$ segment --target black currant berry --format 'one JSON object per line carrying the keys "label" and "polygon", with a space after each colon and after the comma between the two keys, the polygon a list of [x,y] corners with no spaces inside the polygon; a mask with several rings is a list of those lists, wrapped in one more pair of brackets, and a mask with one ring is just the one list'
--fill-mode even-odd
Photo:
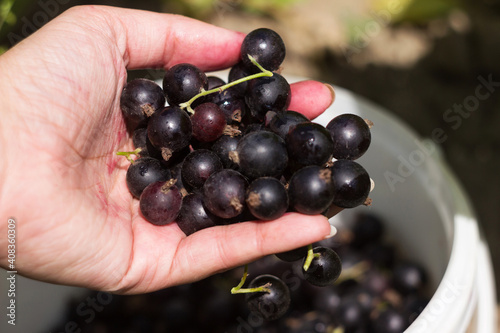
{"label": "black currant berry", "polygon": [[307,271],[302,270],[305,280],[314,285],[322,287],[333,284],[338,278],[342,270],[342,266],[340,258],[336,252],[330,248],[324,247],[317,247],[313,249],[314,257]]}
{"label": "black currant berry", "polygon": [[208,80],[204,72],[195,66],[187,63],[183,63],[174,66],[165,72],[165,75],[163,81],[163,90],[169,105],[178,105],[181,103],[186,102],[204,90],[208,90]]}
{"label": "black currant berry", "polygon": [[274,72],[272,77],[262,77],[249,81],[245,98],[245,100],[253,117],[262,122],[265,118],[266,113],[269,111],[273,111],[279,114],[283,114],[288,108],[291,98],[290,86],[284,77]]}
{"label": "black currant berry", "polygon": [[286,284],[281,280],[275,276],[266,274],[258,276],[251,281],[248,288],[255,288],[263,286],[269,290],[268,292],[255,292],[246,294],[246,299],[248,306],[251,311],[261,315],[263,320],[274,320],[279,318],[285,314],[289,308],[291,299],[290,298],[290,292]]}
{"label": "black currant berry", "polygon": [[223,169],[222,163],[217,155],[212,151],[204,149],[199,149],[193,151],[186,156],[182,164],[181,172],[183,183],[194,189],[201,188],[210,175]]}
{"label": "black currant berry", "polygon": [[178,107],[174,107],[170,106],[165,108],[161,111],[154,114],[150,119],[148,123],[148,137],[153,146],[161,151],[163,157],[167,162],[174,152],[181,150],[189,145],[192,135],[192,125],[189,115],[184,111]]}
{"label": "black currant berry", "polygon": [[286,52],[285,44],[279,34],[272,30],[267,28],[260,28],[248,33],[244,39],[241,46],[241,59],[242,61],[248,69],[252,70],[255,66],[247,56],[250,55],[263,67],[268,70],[273,71],[278,69],[285,58]]}
{"label": "black currant berry", "polygon": [[394,288],[404,295],[415,293],[424,287],[426,283],[427,279],[426,273],[424,269],[419,265],[415,263],[409,262],[404,262],[399,264],[394,268],[393,273],[393,284]]}
{"label": "black currant berry", "polygon": [[211,149],[213,151],[217,154],[223,164],[224,168],[238,169],[238,165],[230,157],[230,152],[235,151],[237,148],[238,143],[243,136],[235,136],[223,135],[212,144]]}
{"label": "black currant berry", "polygon": [[165,105],[165,99],[162,88],[150,80],[141,78],[132,80],[125,85],[120,98],[120,105],[128,130],[132,131],[141,123],[157,111],[162,109]]}
{"label": "black currant berry", "polygon": [[392,308],[388,308],[381,312],[378,317],[374,320],[373,325],[373,333],[403,333],[409,325],[408,320],[400,313],[396,310]]}
{"label": "black currant berry", "polygon": [[356,330],[362,329],[367,326],[368,320],[367,313],[359,300],[353,297],[343,298],[334,316],[337,322],[348,332],[356,332]]}
{"label": "black currant berry", "polygon": [[216,76],[207,76],[208,84],[207,90],[210,90],[220,86],[225,85],[225,81],[220,78]]}
{"label": "black currant berry", "polygon": [[302,259],[306,256],[308,251],[308,247],[304,246],[296,249],[284,252],[274,254],[280,259],[280,260],[288,262],[293,262]]}
{"label": "black currant berry", "polygon": [[205,207],[212,213],[219,217],[227,219],[235,217],[244,211],[245,203],[245,198],[247,183],[245,177],[235,170],[229,169],[224,169],[214,173],[208,178],[203,186],[203,199]]}
{"label": "black currant berry", "polygon": [[[249,76],[258,72],[260,70],[256,66],[252,64],[253,68],[249,69],[246,68],[244,63],[240,61],[240,62],[233,66],[230,70],[228,76],[228,81],[233,82],[239,79]],[[246,91],[248,84],[248,80],[238,84],[233,87],[238,96],[243,97]]]}
{"label": "black currant berry", "polygon": [[309,166],[301,169],[293,174],[289,182],[288,192],[290,203],[290,207],[296,211],[305,214],[311,215],[320,214],[328,208],[332,202],[334,194],[334,186],[331,177],[331,170],[317,166]]}
{"label": "black currant berry", "polygon": [[246,105],[244,99],[235,89],[239,85],[228,88],[219,93],[213,94],[211,97],[211,102],[217,104],[222,111],[228,124],[236,123],[237,124],[241,122],[246,111]]}
{"label": "black currant berry", "polygon": [[182,195],[179,190],[175,185],[175,180],[172,179],[166,182],[156,182],[149,185],[144,189],[140,197],[140,210],[144,218],[151,223],[155,225],[165,225],[174,221],[179,213],[182,203]]}
{"label": "black currant berry", "polygon": [[148,156],[157,159],[162,160],[161,151],[155,148],[151,143],[148,137],[147,132],[147,127],[137,127],[133,132],[132,138],[133,142],[134,148],[140,148],[139,156],[144,157]]}
{"label": "black currant berry", "polygon": [[287,152],[284,140],[276,134],[268,131],[256,131],[245,135],[239,142],[236,150],[230,154],[230,158],[239,165],[239,170],[242,174],[251,179],[268,176],[273,177],[280,177],[287,166],[288,158]]}
{"label": "black currant berry", "polygon": [[282,114],[274,114],[266,125],[270,130],[279,135],[286,140],[286,137],[290,130],[294,128],[297,124],[305,122],[309,122],[309,118],[298,112],[289,110]]}
{"label": "black currant berry", "polygon": [[335,159],[345,159],[354,160],[362,156],[366,152],[370,145],[371,141],[371,134],[369,126],[363,118],[353,114],[341,114],[330,121],[326,127],[330,133],[334,143],[332,152]]}
{"label": "black currant berry", "polygon": [[133,131],[132,138],[134,148],[141,148],[141,153],[140,151],[139,156],[150,156],[147,150],[147,140],[148,142],[147,133],[147,127],[138,127]]}
{"label": "black currant berry", "polygon": [[197,231],[220,224],[221,223],[221,219],[207,211],[203,204],[203,199],[200,193],[195,192],[184,197],[182,201],[182,206],[176,220],[179,227],[187,236]]}
{"label": "black currant berry", "polygon": [[287,192],[283,184],[278,179],[270,177],[260,177],[251,182],[247,190],[246,197],[246,204],[252,215],[261,220],[270,220],[277,219],[285,213],[288,207],[288,197]]}
{"label": "black currant berry", "polygon": [[149,184],[160,181],[165,181],[171,178],[171,172],[159,160],[149,157],[142,157],[133,162],[129,167],[126,174],[126,182],[130,191],[134,197],[139,198],[142,192]]}
{"label": "black currant berry", "polygon": [[214,103],[204,103],[197,106],[194,110],[195,113],[191,116],[192,130],[192,137],[201,142],[210,142],[214,141],[222,135],[226,126],[226,120],[224,112]]}
{"label": "black currant berry", "polygon": [[321,166],[326,164],[332,157],[333,142],[331,138],[330,134],[326,128],[319,124],[311,122],[305,122],[294,125],[286,137],[286,143],[292,170],[295,170],[304,166],[313,165]]}
{"label": "black currant berry", "polygon": [[370,177],[364,168],[359,164],[350,160],[336,160],[330,169],[335,194],[332,203],[339,207],[346,208],[352,208],[364,204],[369,194],[371,186]]}

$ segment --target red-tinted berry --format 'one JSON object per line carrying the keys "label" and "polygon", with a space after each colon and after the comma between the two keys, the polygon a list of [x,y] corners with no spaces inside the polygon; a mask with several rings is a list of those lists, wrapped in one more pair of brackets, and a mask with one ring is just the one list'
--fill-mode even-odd
{"label": "red-tinted berry", "polygon": [[212,142],[219,138],[224,132],[226,125],[226,119],[222,110],[214,103],[204,103],[197,106],[194,110],[195,113],[191,116],[192,130],[192,136],[197,140],[201,142]]}
{"label": "red-tinted berry", "polygon": [[170,180],[166,182],[156,182],[149,185],[144,189],[140,197],[140,210],[144,218],[151,223],[155,225],[165,225],[174,221],[180,210],[182,202],[182,195],[179,190],[175,185],[175,180]]}

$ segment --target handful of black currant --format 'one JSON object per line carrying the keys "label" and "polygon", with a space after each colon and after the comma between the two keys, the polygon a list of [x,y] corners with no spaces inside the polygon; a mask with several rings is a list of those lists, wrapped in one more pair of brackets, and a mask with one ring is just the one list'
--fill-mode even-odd
{"label": "handful of black currant", "polygon": [[[241,61],[230,69],[228,83],[218,77],[208,76],[195,66],[186,63],[175,65],[166,71],[163,81],[163,89],[154,82],[146,79],[131,80],[124,88],[121,97],[121,107],[128,130],[132,133],[135,150],[131,152],[118,152],[130,160],[126,181],[131,194],[140,200],[140,213],[150,223],[160,226],[175,222],[186,235],[214,226],[253,220],[263,221],[277,219],[288,211],[311,215],[322,214],[329,216],[343,209],[370,204],[369,193],[372,187],[372,182],[366,170],[354,161],[366,152],[371,142],[370,123],[354,114],[342,114],[332,119],[325,127],[288,108],[291,100],[290,84],[278,72],[286,53],[283,41],[277,32],[264,28],[251,31],[241,45]],[[247,293],[248,308],[261,314],[265,320],[277,319],[286,312],[290,303],[290,293],[285,283],[273,275],[261,275],[251,281],[248,288],[243,288],[247,274],[246,270],[240,284],[231,293]],[[291,261],[303,258],[303,278],[316,286],[330,285],[340,276],[341,264],[338,254],[330,248],[310,246],[278,255],[282,260]]]}

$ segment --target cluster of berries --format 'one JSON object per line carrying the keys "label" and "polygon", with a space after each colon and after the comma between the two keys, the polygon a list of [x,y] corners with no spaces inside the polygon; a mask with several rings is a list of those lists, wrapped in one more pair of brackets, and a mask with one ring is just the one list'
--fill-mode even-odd
{"label": "cluster of berries", "polygon": [[[312,121],[300,113],[288,109],[291,97],[290,84],[278,72],[286,53],[283,41],[277,32],[263,28],[251,31],[241,45],[241,61],[230,69],[228,83],[218,77],[208,76],[194,65],[184,63],[173,66],[166,71],[162,88],[154,82],[146,79],[132,80],[124,87],[121,98],[121,109],[136,148],[133,152],[119,152],[132,162],[127,172],[126,181],[132,195],[139,199],[141,215],[150,223],[161,226],[175,221],[186,236],[207,227],[251,220],[274,220],[289,211],[312,215],[371,203],[368,195],[372,188],[372,182],[366,170],[354,161],[366,152],[371,142],[370,123],[354,114],[342,114],[332,119],[326,127]],[[276,319],[287,310],[290,300],[287,286],[275,276],[265,275],[252,280],[249,288],[233,288],[234,293],[249,292],[248,301],[251,308],[262,313],[266,319]],[[314,250],[310,247],[305,252],[298,250],[299,255],[304,257],[304,278],[315,285],[329,285],[337,279],[341,270],[340,258],[332,249],[321,247]],[[281,305],[272,307],[276,311],[269,311],[269,304],[277,302]],[[140,156],[133,161],[131,154]],[[281,256],[295,255],[293,251]]]}

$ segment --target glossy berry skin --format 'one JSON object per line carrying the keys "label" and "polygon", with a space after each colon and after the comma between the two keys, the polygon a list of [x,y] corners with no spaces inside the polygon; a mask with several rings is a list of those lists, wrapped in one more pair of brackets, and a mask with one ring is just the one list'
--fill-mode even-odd
{"label": "glossy berry skin", "polygon": [[[237,80],[248,76],[258,72],[260,70],[252,64],[253,67],[249,69],[246,68],[244,63],[240,61],[230,69],[228,76],[228,81],[233,82]],[[243,97],[248,85],[248,80],[238,84],[232,87],[236,92],[238,96]]]}
{"label": "glossy berry skin", "polygon": [[393,271],[393,284],[394,288],[404,295],[415,293],[425,286],[427,279],[425,271],[421,266],[415,263],[409,262],[401,263],[396,266]]}
{"label": "glossy berry skin", "polygon": [[330,169],[335,191],[333,202],[336,206],[344,208],[352,208],[360,205],[364,203],[368,197],[371,185],[370,177],[364,168],[359,164],[350,160],[336,160]]}
{"label": "glossy berry skin", "polygon": [[286,252],[276,253],[275,256],[279,258],[281,260],[287,262],[293,262],[302,259],[306,256],[308,251],[308,247],[304,246],[293,250],[287,251]]}
{"label": "glossy berry skin", "polygon": [[270,130],[279,135],[284,139],[285,139],[290,130],[294,128],[297,124],[305,122],[309,122],[308,118],[302,114],[295,111],[289,110],[282,114],[275,114],[266,125]]}
{"label": "glossy berry skin", "polygon": [[304,279],[314,285],[322,287],[333,284],[339,278],[342,268],[342,264],[340,258],[336,252],[330,248],[324,247],[317,247],[313,249],[314,254],[319,254],[319,257],[314,257],[307,271],[302,268]]}
{"label": "glossy berry skin", "polygon": [[328,208],[332,202],[334,194],[334,187],[331,178],[331,173],[329,169],[324,168],[317,166],[309,166],[301,169],[293,174],[289,182],[288,192],[290,203],[290,207],[297,212],[309,215],[313,215],[320,214]]}
{"label": "glossy berry skin", "polygon": [[275,276],[266,274],[258,276],[251,281],[248,288],[255,288],[269,284],[268,289],[269,287],[270,292],[262,292],[246,293],[246,300],[249,310],[260,314],[264,320],[274,320],[283,316],[289,308],[291,299],[290,298],[290,292],[286,284]]}
{"label": "glossy berry skin", "polygon": [[147,127],[137,127],[133,132],[132,138],[133,142],[134,148],[140,148],[141,150],[138,156],[144,157],[148,156],[157,159],[162,160],[161,151],[155,148],[151,143],[148,137],[147,131]]}
{"label": "glossy berry skin", "polygon": [[195,113],[191,116],[192,130],[192,136],[197,140],[201,142],[210,142],[214,141],[222,135],[226,126],[226,120],[224,112],[220,108],[220,107],[213,103],[204,103],[197,106],[194,110]]}
{"label": "glossy berry skin", "polygon": [[239,170],[242,174],[251,179],[268,176],[273,177],[280,177],[287,165],[288,161],[288,156],[284,140],[276,134],[268,131],[256,131],[245,135],[239,142],[235,153],[230,156],[239,166]]}
{"label": "glossy berry skin", "polygon": [[143,122],[155,112],[162,109],[165,105],[165,99],[162,88],[151,80],[139,78],[141,79],[134,79],[126,84],[121,94],[120,101],[120,106],[128,129],[132,131],[142,122]]}
{"label": "glossy berry skin", "polygon": [[220,78],[216,76],[207,76],[208,85],[207,90],[210,90],[217,87],[221,86],[225,84],[225,81]]}
{"label": "glossy berry skin", "polygon": [[221,92],[213,94],[211,97],[211,102],[217,104],[225,115],[226,121],[229,124],[236,123],[240,123],[246,111],[246,105],[244,100],[242,96],[234,89],[238,86],[233,86]]}
{"label": "glossy berry skin", "polygon": [[357,329],[361,329],[366,326],[368,317],[366,312],[361,303],[357,299],[353,297],[344,298],[340,304],[334,316],[339,325],[343,327],[347,332],[356,331]]}
{"label": "glossy berry skin", "polygon": [[224,168],[238,169],[238,164],[234,163],[230,158],[230,152],[235,151],[237,148],[238,143],[242,137],[240,136],[235,136],[223,135],[213,143],[210,149],[216,153],[221,160],[223,164]]}
{"label": "glossy berry skin", "polygon": [[326,164],[330,160],[332,155],[333,143],[330,134],[326,128],[317,123],[309,122],[304,122],[295,125],[289,132],[286,138],[287,149],[291,163],[292,169],[297,169],[304,166],[313,165],[317,165],[321,166]]}
{"label": "glossy berry skin", "polygon": [[166,107],[161,111],[154,114],[150,119],[148,123],[148,137],[153,146],[161,151],[164,159],[168,160],[174,152],[179,151],[189,145],[192,135],[192,126],[190,118],[188,114],[178,107]]}
{"label": "glossy berry skin", "polygon": [[139,154],[139,156],[143,157],[146,156],[150,156],[147,149],[147,140],[148,142],[147,133],[147,128],[145,127],[138,127],[133,131],[132,138],[134,148],[140,148],[141,150]]}
{"label": "glossy berry skin", "polygon": [[268,70],[273,71],[278,69],[285,58],[286,52],[285,44],[279,34],[272,30],[267,28],[260,28],[248,33],[244,39],[241,46],[241,59],[247,69],[252,69],[256,67],[247,56],[250,55],[263,67]]}
{"label": "glossy berry skin", "polygon": [[235,217],[244,211],[245,203],[245,195],[248,184],[244,176],[232,169],[224,169],[214,173],[208,178],[203,186],[203,202],[206,208],[212,213],[219,217],[227,219]]}
{"label": "glossy berry skin", "polygon": [[334,118],[328,123],[326,127],[330,133],[334,143],[333,152],[333,157],[337,159],[345,159],[354,160],[362,156],[369,148],[371,141],[371,133],[368,125],[363,118],[353,114],[343,114]]}
{"label": "glossy berry skin", "polygon": [[165,181],[171,178],[171,172],[159,160],[149,157],[141,157],[133,162],[129,167],[126,174],[126,180],[127,186],[134,197],[139,198],[143,190],[150,184],[159,181]]}
{"label": "glossy berry skin", "polygon": [[208,80],[204,72],[195,66],[187,63],[182,63],[174,66],[165,72],[165,75],[163,81],[163,89],[169,105],[178,105],[189,100],[203,90],[201,89],[208,90]]}
{"label": "glossy berry skin", "polygon": [[246,103],[250,110],[251,115],[256,119],[262,122],[265,118],[266,113],[269,111],[273,111],[279,114],[283,114],[288,108],[291,98],[290,86],[284,77],[274,72],[272,77],[262,77],[249,81],[245,97]]}
{"label": "glossy berry skin", "polygon": [[140,209],[141,213],[146,220],[151,223],[159,226],[168,224],[174,221],[180,210],[182,203],[182,195],[179,190],[174,184],[176,180],[170,180],[166,182],[156,182],[149,185],[145,188],[140,197]]}
{"label": "glossy berry skin", "polygon": [[178,215],[176,221],[180,229],[188,236],[193,233],[200,230],[217,225],[221,223],[221,219],[212,214],[204,208],[202,194],[195,192],[184,197],[182,201],[182,206]]}
{"label": "glossy berry skin", "polygon": [[379,314],[379,316],[374,320],[373,327],[373,333],[403,333],[409,325],[407,319],[401,314],[393,308],[388,308]]}
{"label": "glossy berry skin", "polygon": [[182,164],[181,172],[183,183],[194,189],[201,188],[210,175],[223,169],[222,163],[217,155],[212,151],[205,149],[199,149],[193,151],[186,156]]}
{"label": "glossy berry skin", "polygon": [[256,179],[249,184],[246,195],[246,204],[252,215],[261,220],[273,220],[278,218],[284,214],[288,207],[288,197],[287,192],[283,184],[278,179],[270,177],[262,177]]}

